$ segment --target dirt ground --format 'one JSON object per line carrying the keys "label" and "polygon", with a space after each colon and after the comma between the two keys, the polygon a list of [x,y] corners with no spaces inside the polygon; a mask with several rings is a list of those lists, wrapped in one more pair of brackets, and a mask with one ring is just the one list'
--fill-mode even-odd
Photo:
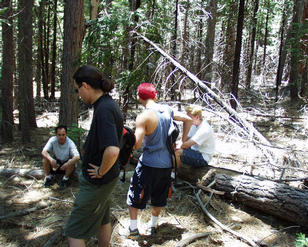
{"label": "dirt ground", "polygon": [[[59,191],[57,183],[50,188],[43,188],[43,179],[29,178],[17,175],[11,176],[0,176],[0,245],[8,247],[27,246],[68,246],[67,240],[63,235],[63,228],[68,217],[75,197],[78,191],[78,181],[75,176],[71,180],[70,185],[65,191]],[[126,203],[126,195],[129,183],[129,179],[132,174],[134,167],[129,165],[125,184],[119,181],[113,196],[112,213],[113,234],[111,242],[113,246],[177,246],[181,240],[199,233],[210,233],[205,237],[194,241],[188,246],[201,247],[210,247],[214,246],[229,247],[245,247],[249,245],[231,234],[222,230],[204,215],[196,199],[193,189],[189,186],[176,188],[168,202],[168,206],[162,211],[157,234],[151,237],[144,235],[144,225],[150,218],[150,207],[140,212],[138,222],[142,236],[134,240],[128,239],[120,234],[128,225],[129,217]],[[260,246],[287,247],[295,246],[296,233],[303,233],[308,234],[308,230],[298,226],[223,199],[216,195],[208,202],[207,210],[222,223],[243,235],[257,242]],[[15,142],[11,145],[2,145],[0,149],[0,168],[8,168],[41,169],[41,158],[40,153],[50,134],[49,126],[55,126],[57,122],[57,113],[45,112],[38,117],[39,128],[33,131],[31,144],[27,147],[23,147],[20,143],[20,137],[17,130],[15,134]],[[220,132],[222,127],[215,126],[214,120],[211,120],[218,137],[218,150],[213,159],[212,164],[230,167],[246,169],[244,164],[248,163],[247,158],[240,157],[246,152],[242,150],[237,156],[232,155],[233,143],[236,138],[230,138]],[[298,146],[304,145],[303,150],[307,151],[306,131],[307,126],[305,123],[302,128],[298,128],[289,135],[283,135],[283,141],[288,141],[291,146],[294,141],[294,136],[300,137]],[[33,211],[22,216],[13,216],[6,218],[1,217],[9,215],[14,212],[19,212],[33,207]],[[292,175],[300,176],[307,175],[307,163],[301,170],[295,170]],[[87,246],[97,246],[97,241],[95,237],[88,241]],[[201,198],[205,202],[209,199],[209,195],[201,192]],[[282,135],[273,131],[269,131],[273,138]],[[305,132],[299,133],[299,129]]]}

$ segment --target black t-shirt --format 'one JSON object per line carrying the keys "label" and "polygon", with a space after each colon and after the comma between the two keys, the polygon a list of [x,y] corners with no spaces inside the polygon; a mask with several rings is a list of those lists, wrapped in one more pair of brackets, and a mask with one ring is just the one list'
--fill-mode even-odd
{"label": "black t-shirt", "polygon": [[84,177],[90,182],[94,184],[104,184],[108,183],[118,176],[119,176],[120,170],[118,160],[111,168],[102,178],[98,179],[99,178],[92,179],[89,175],[87,169],[91,168],[88,163],[98,166],[100,166],[105,149],[109,146],[115,146],[120,147],[120,142],[123,130],[123,116],[117,103],[113,100],[111,96],[107,94],[102,96],[93,104],[94,108],[93,118],[91,125],[84,147],[84,151],[82,171]]}

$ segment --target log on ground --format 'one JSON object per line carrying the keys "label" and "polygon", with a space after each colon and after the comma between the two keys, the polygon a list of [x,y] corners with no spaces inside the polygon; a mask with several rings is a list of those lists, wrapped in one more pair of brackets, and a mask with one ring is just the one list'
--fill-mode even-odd
{"label": "log on ground", "polygon": [[208,172],[210,168],[209,166],[196,168],[183,163],[178,167],[177,172],[177,176],[181,179],[189,182],[195,185],[196,183],[199,179],[201,180],[204,175]]}
{"label": "log on ground", "polygon": [[308,190],[305,190],[294,188],[286,184],[267,180],[261,180],[245,175],[239,175],[237,174],[233,176],[218,173],[212,170],[204,176],[200,182],[201,185],[206,186],[210,183],[215,180],[215,184],[211,188],[219,191],[223,191],[225,197],[241,203],[252,208],[257,209],[268,214],[276,216],[280,218],[297,224],[303,226],[308,226]]}

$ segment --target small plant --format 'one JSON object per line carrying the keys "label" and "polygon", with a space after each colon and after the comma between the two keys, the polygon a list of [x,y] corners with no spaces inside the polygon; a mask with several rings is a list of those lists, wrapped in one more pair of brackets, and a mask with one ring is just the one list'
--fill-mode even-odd
{"label": "small plant", "polygon": [[308,247],[308,237],[304,236],[306,235],[302,233],[297,233],[297,238],[295,242],[295,247]]}

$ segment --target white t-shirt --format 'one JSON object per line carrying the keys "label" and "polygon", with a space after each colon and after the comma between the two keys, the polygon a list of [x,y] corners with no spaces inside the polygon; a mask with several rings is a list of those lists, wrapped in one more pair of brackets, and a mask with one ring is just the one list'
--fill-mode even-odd
{"label": "white t-shirt", "polygon": [[205,160],[208,162],[210,161],[215,151],[215,135],[213,130],[211,126],[204,120],[203,120],[201,124],[198,127],[194,125],[193,124],[189,132],[188,137],[197,143],[191,147],[192,149],[200,152]]}
{"label": "white t-shirt", "polygon": [[54,136],[50,138],[44,147],[43,150],[44,151],[52,152],[56,158],[63,162],[66,161],[75,156],[79,156],[79,153],[75,144],[69,137],[66,137],[66,141],[63,145],[59,144],[56,136]]}

